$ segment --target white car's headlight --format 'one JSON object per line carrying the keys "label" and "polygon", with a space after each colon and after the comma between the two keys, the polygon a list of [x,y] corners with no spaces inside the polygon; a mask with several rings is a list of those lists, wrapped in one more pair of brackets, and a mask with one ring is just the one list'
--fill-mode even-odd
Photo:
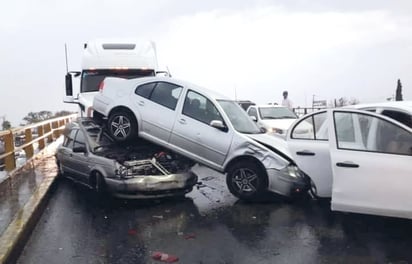
{"label": "white car's headlight", "polygon": [[274,133],[282,135],[286,133],[286,131],[282,129],[276,128],[271,128],[267,129],[267,132],[270,133]]}

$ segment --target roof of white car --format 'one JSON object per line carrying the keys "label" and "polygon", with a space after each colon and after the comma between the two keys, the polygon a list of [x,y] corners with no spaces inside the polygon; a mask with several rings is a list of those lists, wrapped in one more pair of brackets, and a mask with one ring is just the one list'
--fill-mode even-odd
{"label": "roof of white car", "polygon": [[[195,91],[202,92],[200,93],[205,94],[210,97],[217,100],[221,99],[222,100],[233,100],[225,96],[220,94],[214,91],[200,86],[189,82],[174,78],[168,77],[163,77],[158,76],[154,77],[143,77],[132,79],[121,79],[129,83],[133,83],[136,85],[142,84],[143,83],[160,81],[173,83],[184,87],[189,87]],[[120,79],[122,78],[118,78],[108,77],[111,78],[116,79]]]}
{"label": "roof of white car", "polygon": [[389,101],[385,102],[373,103],[360,104],[348,106],[346,107],[351,108],[360,109],[376,107],[377,108],[383,107],[381,108],[396,108],[405,110],[412,113],[412,101]]}

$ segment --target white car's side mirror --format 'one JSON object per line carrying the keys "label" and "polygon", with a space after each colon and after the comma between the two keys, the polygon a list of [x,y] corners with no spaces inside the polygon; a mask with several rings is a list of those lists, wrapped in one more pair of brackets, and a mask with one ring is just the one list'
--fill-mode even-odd
{"label": "white car's side mirror", "polygon": [[257,120],[256,116],[250,116],[251,119],[255,122],[257,122]]}

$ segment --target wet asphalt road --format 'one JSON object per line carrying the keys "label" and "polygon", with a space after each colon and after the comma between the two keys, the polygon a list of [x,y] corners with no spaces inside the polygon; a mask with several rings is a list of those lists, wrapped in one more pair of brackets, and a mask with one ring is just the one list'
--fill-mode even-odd
{"label": "wet asphalt road", "polygon": [[201,167],[199,177],[205,186],[189,194],[183,199],[167,199],[143,202],[112,199],[98,201],[88,189],[65,180],[59,182],[46,210],[37,225],[19,259],[18,263],[160,263],[151,258],[152,251],[161,251],[180,257],[179,263],[355,263],[412,263],[412,221],[400,219],[330,212],[328,201],[314,201],[307,198],[292,202],[285,201],[274,196],[261,203],[246,203],[238,201],[226,189],[224,179],[218,174]]}

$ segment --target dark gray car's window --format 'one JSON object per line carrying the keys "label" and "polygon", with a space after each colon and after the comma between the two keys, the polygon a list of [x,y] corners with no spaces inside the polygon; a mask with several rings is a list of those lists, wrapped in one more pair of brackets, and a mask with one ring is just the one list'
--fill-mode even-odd
{"label": "dark gray car's window", "polygon": [[79,129],[74,129],[70,131],[69,136],[68,134],[63,144],[63,146],[68,147],[66,148],[71,148],[71,149],[73,148],[74,140],[75,137],[78,130]]}
{"label": "dark gray car's window", "polygon": [[181,90],[182,92],[182,87],[180,86],[165,82],[158,82],[154,88],[151,95],[149,99],[152,101],[164,106],[173,110],[175,110],[177,102],[180,96]]}
{"label": "dark gray car's window", "polygon": [[79,147],[84,147],[86,146],[85,141],[85,137],[83,132],[82,131],[78,131],[77,135],[76,136],[74,144],[74,148]]}
{"label": "dark gray car's window", "polygon": [[185,102],[183,107],[182,114],[190,117],[206,124],[209,125],[213,119],[224,122],[219,112],[212,102],[205,97],[197,93],[192,91],[188,91],[187,96],[186,94]]}
{"label": "dark gray car's window", "polygon": [[153,90],[153,89],[156,85],[156,83],[146,83],[148,84],[144,84],[137,87],[135,91],[136,94],[148,99],[148,97],[149,99],[151,94]]}

